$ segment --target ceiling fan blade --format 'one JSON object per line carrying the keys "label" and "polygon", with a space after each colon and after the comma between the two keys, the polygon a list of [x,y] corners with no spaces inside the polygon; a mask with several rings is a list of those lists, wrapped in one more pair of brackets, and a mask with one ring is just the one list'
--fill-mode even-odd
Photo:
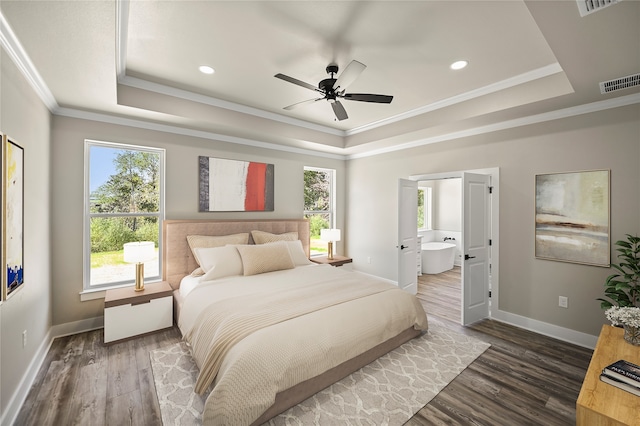
{"label": "ceiling fan blade", "polygon": [[279,73],[274,76],[275,77],[283,80],[314,91],[321,92],[322,94],[322,91],[317,87],[302,81],[286,75]]}
{"label": "ceiling fan blade", "polygon": [[352,93],[348,93],[341,96],[345,99],[355,101],[367,102],[380,103],[389,103],[393,100],[393,96],[387,95],[372,94]]}
{"label": "ceiling fan blade", "polygon": [[292,110],[301,106],[316,102],[317,101],[325,99],[323,98],[318,98],[316,99],[311,99],[303,101],[284,107],[285,110]]}
{"label": "ceiling fan blade", "polygon": [[355,60],[352,60],[340,75],[334,84],[334,89],[337,89],[338,87],[343,90],[357,79],[358,76],[363,72],[366,67],[367,66]]}
{"label": "ceiling fan blade", "polygon": [[348,118],[346,111],[343,106],[339,101],[336,101],[331,103],[332,107],[337,119],[341,121],[344,120]]}

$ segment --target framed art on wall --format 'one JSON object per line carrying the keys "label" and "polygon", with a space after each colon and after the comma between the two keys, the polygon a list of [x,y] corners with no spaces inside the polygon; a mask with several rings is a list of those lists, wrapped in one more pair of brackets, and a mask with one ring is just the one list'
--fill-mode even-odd
{"label": "framed art on wall", "polygon": [[535,257],[542,259],[578,263],[606,267],[610,266],[610,170],[596,170],[536,175],[535,180],[536,199],[535,204]]}
{"label": "framed art on wall", "polygon": [[274,211],[274,165],[255,162],[233,160],[209,157],[199,156],[199,212],[206,212]]}
{"label": "framed art on wall", "polygon": [[3,159],[2,181],[3,225],[3,259],[4,271],[2,277],[2,284],[3,294],[5,301],[24,285],[24,265],[23,260],[24,246],[23,242],[24,196],[24,149],[5,135],[3,139],[2,149]]}

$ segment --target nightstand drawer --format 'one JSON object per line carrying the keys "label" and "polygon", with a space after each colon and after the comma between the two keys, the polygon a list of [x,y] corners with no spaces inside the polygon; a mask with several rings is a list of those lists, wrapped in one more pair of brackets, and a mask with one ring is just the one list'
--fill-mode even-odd
{"label": "nightstand drawer", "polygon": [[106,343],[142,334],[173,326],[173,300],[172,296],[168,296],[130,304],[126,304],[105,308],[104,317],[104,342]]}

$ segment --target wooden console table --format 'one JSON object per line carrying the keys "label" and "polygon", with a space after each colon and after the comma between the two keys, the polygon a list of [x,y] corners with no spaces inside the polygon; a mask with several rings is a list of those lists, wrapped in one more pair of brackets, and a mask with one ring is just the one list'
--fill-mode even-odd
{"label": "wooden console table", "polygon": [[640,365],[640,347],[631,345],[623,340],[623,329],[604,324],[602,329],[578,398],[576,406],[576,425],[581,426],[603,426],[640,425],[640,397],[601,381],[599,377],[603,368],[612,363],[621,359]]}

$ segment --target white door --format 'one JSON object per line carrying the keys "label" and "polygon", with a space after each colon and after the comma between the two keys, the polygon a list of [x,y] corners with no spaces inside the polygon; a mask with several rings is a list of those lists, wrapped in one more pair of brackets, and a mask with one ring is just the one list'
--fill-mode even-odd
{"label": "white door", "polygon": [[417,273],[416,271],[417,259],[417,182],[403,179],[399,179],[398,192],[399,201],[398,202],[398,286],[412,294],[417,294]]}
{"label": "white door", "polygon": [[463,173],[463,194],[462,247],[463,253],[462,282],[462,324],[466,326],[489,316],[489,270],[490,258],[489,254],[490,216],[490,200],[489,196],[490,176],[467,173]]}

